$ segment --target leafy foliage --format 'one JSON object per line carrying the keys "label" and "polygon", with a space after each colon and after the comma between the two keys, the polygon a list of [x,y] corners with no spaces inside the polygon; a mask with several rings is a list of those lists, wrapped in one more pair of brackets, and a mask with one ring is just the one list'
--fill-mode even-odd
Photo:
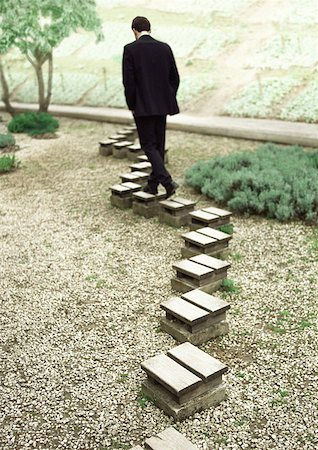
{"label": "leafy foliage", "polygon": [[299,218],[309,222],[317,222],[318,218],[318,152],[306,152],[303,148],[296,146],[283,148],[270,143],[262,145],[254,152],[240,152],[223,157],[219,157],[206,161],[199,161],[187,171],[186,176],[187,183],[218,202],[225,204],[234,211],[250,214],[257,214],[283,221]]}
{"label": "leafy foliage", "polygon": [[278,78],[268,78],[258,82],[254,82],[249,85],[230,102],[225,108],[225,112],[234,116],[245,117],[265,117],[271,114],[273,107],[280,102],[287,93],[293,88],[301,83],[301,80],[296,77],[288,77]]}
{"label": "leafy foliage", "polygon": [[15,116],[10,122],[8,126],[9,131],[13,133],[26,133],[32,136],[42,135],[49,133],[54,133],[59,127],[59,122],[53,117],[47,113],[41,113],[29,112]]}
{"label": "leafy foliage", "polygon": [[307,86],[300,94],[286,105],[282,110],[281,117],[285,119],[309,122],[318,122],[318,102],[314,100],[318,98],[318,82],[316,79],[307,85]]}
{"label": "leafy foliage", "polygon": [[13,170],[17,167],[19,163],[16,160],[15,155],[2,155],[4,156],[0,156],[0,173],[5,173],[9,172]]}
{"label": "leafy foliage", "polygon": [[0,134],[0,148],[2,148],[2,149],[6,147],[15,145],[15,139],[13,135],[11,134]]}

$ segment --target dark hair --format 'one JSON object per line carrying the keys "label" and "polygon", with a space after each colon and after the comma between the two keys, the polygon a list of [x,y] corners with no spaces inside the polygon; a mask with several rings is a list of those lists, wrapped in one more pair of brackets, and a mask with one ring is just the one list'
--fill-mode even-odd
{"label": "dark hair", "polygon": [[146,31],[150,31],[151,26],[149,21],[146,17],[138,16],[134,18],[132,22],[132,29],[134,29],[139,32]]}

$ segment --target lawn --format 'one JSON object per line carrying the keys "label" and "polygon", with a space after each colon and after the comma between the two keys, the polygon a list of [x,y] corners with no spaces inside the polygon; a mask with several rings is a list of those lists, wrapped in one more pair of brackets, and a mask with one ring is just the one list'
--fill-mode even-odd
{"label": "lawn", "polygon": [[[160,331],[160,303],[171,296],[170,280],[173,275],[172,263],[181,258],[181,230],[162,225],[155,219],[148,220],[111,207],[109,200],[109,188],[128,167],[128,161],[98,156],[98,142],[120,127],[108,124],[62,119],[58,140],[36,140],[18,134],[17,141],[21,148],[15,155],[22,163],[17,171],[0,177],[0,234],[1,270],[0,337],[0,450],[27,449],[127,449],[173,424],[172,420],[141,396],[140,387],[145,376],[139,366],[143,360],[173,347],[176,343],[172,337]],[[220,449],[263,449],[314,450],[317,446],[317,346],[318,230],[298,222],[280,223],[254,217],[234,216],[235,231],[231,246],[229,277],[239,286],[239,293],[217,293],[227,298],[232,306],[228,317],[231,332],[200,347],[230,366],[226,376],[227,398],[216,408],[203,411],[175,426],[201,450]],[[169,131],[170,170],[181,185],[180,195],[196,200],[199,206],[212,204],[185,185],[184,172],[194,161],[243,149],[252,151],[260,144],[247,141]]]}

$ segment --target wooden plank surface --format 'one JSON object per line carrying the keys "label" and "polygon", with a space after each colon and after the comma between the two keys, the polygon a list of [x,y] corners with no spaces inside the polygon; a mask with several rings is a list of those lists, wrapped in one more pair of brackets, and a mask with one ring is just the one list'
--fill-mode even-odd
{"label": "wooden plank surface", "polygon": [[203,208],[203,211],[206,212],[217,215],[218,216],[223,218],[225,217],[229,217],[233,214],[229,211],[214,207],[209,207],[207,208]]}
{"label": "wooden plank surface", "polygon": [[110,190],[113,192],[122,193],[131,191],[130,187],[124,186],[121,184],[117,184],[112,186],[111,185]]}
{"label": "wooden plank surface", "polygon": [[178,397],[185,393],[194,389],[203,382],[199,377],[182,366],[166,355],[161,354],[147,360],[141,364],[142,369],[147,373],[147,375],[154,379],[168,390]]}
{"label": "wooden plank surface", "polygon": [[127,148],[130,150],[134,152],[140,151],[141,149],[141,148],[140,144],[134,144],[132,145],[131,145]]}
{"label": "wooden plank surface", "polygon": [[195,206],[196,204],[196,202],[191,200],[180,197],[176,197],[175,196],[174,201],[181,204],[185,206]]}
{"label": "wooden plank surface", "polygon": [[115,140],[115,141],[123,139],[125,139],[125,136],[124,135],[116,134],[114,135],[109,136],[109,139]]}
{"label": "wooden plank surface", "polygon": [[193,290],[181,295],[182,298],[207,311],[214,316],[225,312],[230,309],[230,304],[222,299],[211,295],[202,291],[198,289]]}
{"label": "wooden plank surface", "polygon": [[151,168],[151,164],[152,163],[144,161],[146,162],[141,162],[135,163],[130,165],[131,170],[139,170],[143,171],[143,170]]}
{"label": "wooden plank surface", "polygon": [[177,210],[184,209],[185,207],[183,204],[174,202],[173,200],[164,200],[160,202],[160,206],[161,204],[164,208],[172,210]]}
{"label": "wooden plank surface", "polygon": [[194,325],[202,322],[206,320],[210,315],[207,311],[181,298],[177,297],[173,297],[163,302],[160,306],[163,310],[185,323],[190,325]]}
{"label": "wooden plank surface", "polygon": [[191,231],[182,235],[182,236],[185,240],[186,241],[192,243],[201,247],[205,247],[210,246],[217,241],[216,239],[209,237],[203,234],[201,234],[195,231]]}
{"label": "wooden plank surface", "polygon": [[147,193],[143,191],[140,191],[133,194],[133,197],[137,199],[145,202],[153,200],[157,199],[156,198],[156,196],[152,194]]}
{"label": "wooden plank surface", "polygon": [[208,381],[212,379],[220,376],[228,370],[227,366],[221,362],[195,346],[188,342],[186,342],[168,351],[168,356],[172,358],[177,362],[201,378],[205,381]]}
{"label": "wooden plank surface", "polygon": [[133,143],[130,141],[123,141],[115,143],[114,142],[114,147],[117,148],[121,148],[130,146]]}
{"label": "wooden plank surface", "polygon": [[196,230],[196,232],[210,237],[215,239],[219,241],[229,241],[232,237],[232,236],[228,234],[213,228],[208,227],[204,227]]}
{"label": "wooden plank surface", "polygon": [[207,255],[201,254],[190,258],[190,261],[195,262],[197,263],[215,270],[219,270],[223,269],[228,268],[230,267],[230,263],[226,261],[215,258]]}
{"label": "wooden plank surface", "polygon": [[219,216],[212,214],[209,213],[202,210],[198,210],[189,213],[191,218],[199,220],[203,222],[210,223],[219,220]]}
{"label": "wooden plank surface", "polygon": [[146,440],[145,443],[146,448],[150,450],[197,450],[197,447],[192,444],[185,436],[180,433],[174,428],[170,427],[157,435]]}
{"label": "wooden plank surface", "polygon": [[185,259],[173,264],[173,268],[177,270],[177,271],[194,278],[197,279],[208,276],[208,275],[212,275],[213,271],[214,270],[205,266]]}
{"label": "wooden plank surface", "polygon": [[123,185],[122,186],[128,187],[129,188],[133,191],[137,191],[143,187],[139,184],[131,182],[125,182],[121,184]]}
{"label": "wooden plank surface", "polygon": [[115,139],[109,139],[107,140],[103,140],[99,142],[101,144],[99,145],[106,146],[110,145],[118,141],[114,140]]}

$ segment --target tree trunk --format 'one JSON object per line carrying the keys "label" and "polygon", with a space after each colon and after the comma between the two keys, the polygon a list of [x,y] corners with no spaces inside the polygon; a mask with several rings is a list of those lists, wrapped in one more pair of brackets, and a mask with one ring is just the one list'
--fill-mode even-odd
{"label": "tree trunk", "polygon": [[45,94],[45,86],[43,74],[43,63],[41,60],[37,59],[37,64],[35,65],[35,69],[36,75],[38,82],[38,92],[39,108],[39,112],[47,112]]}
{"label": "tree trunk", "polygon": [[5,75],[3,65],[1,59],[0,60],[0,79],[2,87],[2,101],[4,102],[6,109],[7,112],[13,117],[16,113],[10,102],[10,93],[7,81]]}
{"label": "tree trunk", "polygon": [[45,102],[45,111],[47,112],[51,101],[52,93],[53,73],[53,55],[51,51],[48,56],[48,77],[47,94]]}

